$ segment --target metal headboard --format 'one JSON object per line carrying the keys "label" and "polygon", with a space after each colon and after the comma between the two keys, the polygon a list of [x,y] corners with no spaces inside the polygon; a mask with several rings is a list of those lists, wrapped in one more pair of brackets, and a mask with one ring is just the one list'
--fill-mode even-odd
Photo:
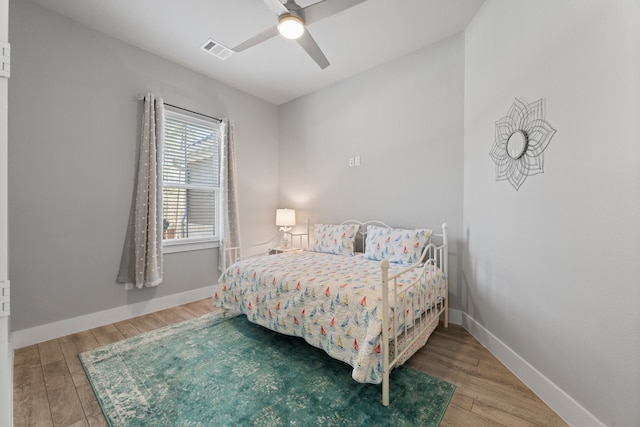
{"label": "metal headboard", "polygon": [[393,228],[382,221],[376,220],[362,221],[349,219],[351,220],[342,221],[341,225],[353,224],[357,224],[359,226],[357,234],[356,233],[355,251],[364,253],[365,249],[367,234],[368,233],[367,228],[368,225],[373,225],[386,228]]}
{"label": "metal headboard", "polygon": [[[428,245],[424,249],[419,261],[420,263],[427,259],[434,259],[439,267],[447,273],[448,262],[444,252],[448,250],[448,235],[447,231],[448,227],[446,223],[442,223],[442,233],[435,233],[433,229],[431,235]],[[355,248],[356,252],[365,252],[365,248],[367,235],[367,225],[373,225],[388,228],[394,228],[383,222],[378,220],[359,221],[350,219],[342,222],[341,224],[357,224],[359,227],[356,237]],[[440,242],[434,242],[434,237],[441,238]]]}

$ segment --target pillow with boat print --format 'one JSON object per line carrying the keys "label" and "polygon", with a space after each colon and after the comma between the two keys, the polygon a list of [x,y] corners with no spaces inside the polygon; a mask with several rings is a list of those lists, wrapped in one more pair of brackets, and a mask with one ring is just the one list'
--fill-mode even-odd
{"label": "pillow with boat print", "polygon": [[433,230],[425,229],[396,229],[369,225],[367,228],[367,234],[365,252],[365,256],[374,260],[381,260],[386,258],[388,261],[401,264],[412,264],[418,261],[424,248],[428,244]]}
{"label": "pillow with boat print", "polygon": [[340,225],[324,224],[315,224],[313,230],[313,238],[310,250],[317,252],[321,252],[340,255],[354,255],[355,239],[359,226],[358,224],[344,224]]}

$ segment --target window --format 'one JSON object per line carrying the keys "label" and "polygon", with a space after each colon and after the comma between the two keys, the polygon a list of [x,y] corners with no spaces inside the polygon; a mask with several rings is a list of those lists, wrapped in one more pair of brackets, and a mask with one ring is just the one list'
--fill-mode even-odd
{"label": "window", "polygon": [[213,119],[202,118],[187,114],[165,105],[165,129],[163,171],[163,240],[164,244],[219,240],[220,175],[221,129],[220,122]]}

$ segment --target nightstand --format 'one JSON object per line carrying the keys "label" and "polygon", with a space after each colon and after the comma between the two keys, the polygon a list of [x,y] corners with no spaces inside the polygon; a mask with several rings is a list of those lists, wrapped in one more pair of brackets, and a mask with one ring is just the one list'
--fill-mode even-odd
{"label": "nightstand", "polygon": [[291,248],[293,247],[287,248],[283,248],[277,247],[275,248],[269,249],[269,255],[284,253],[289,252],[294,252],[301,251],[301,249],[299,248]]}

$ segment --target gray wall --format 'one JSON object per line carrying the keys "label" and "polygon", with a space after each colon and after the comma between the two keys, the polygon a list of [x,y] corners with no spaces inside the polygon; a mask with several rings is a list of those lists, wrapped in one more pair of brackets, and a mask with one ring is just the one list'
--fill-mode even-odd
{"label": "gray wall", "polygon": [[[280,135],[279,201],[281,207],[295,208],[300,211],[299,224],[308,215],[313,222],[337,223],[347,219],[378,219],[397,227],[429,227],[439,231],[443,220],[449,224],[451,237],[450,248],[452,307],[458,307],[457,252],[461,237],[463,165],[464,36],[458,35],[279,107]],[[361,156],[361,167],[348,167],[348,158]]]}
{"label": "gray wall", "polygon": [[[638,125],[640,114],[640,3],[635,0],[608,1],[590,0],[569,2],[517,0],[503,1],[487,0],[466,31],[465,79],[464,210],[464,234],[467,239],[463,260],[465,280],[462,309],[608,426],[640,425],[640,351],[639,268],[640,240],[640,150]],[[544,174],[529,177],[517,193],[506,181],[495,182],[494,165],[488,154],[494,139],[495,121],[506,115],[516,96],[531,101],[546,97],[547,119],[558,131],[545,152]]]}
{"label": "gray wall", "polygon": [[235,121],[239,176],[241,227],[245,236],[266,237],[275,231],[272,218],[277,202],[278,133],[277,108],[271,104],[192,72],[158,57],[110,38],[27,2],[13,0],[10,5],[10,38],[12,46],[12,74],[9,84],[9,166],[10,274],[12,285],[12,327],[14,331],[211,285],[217,280],[217,249],[165,254],[165,281],[159,287],[127,292],[115,282],[125,235],[132,194],[141,105],[135,98],[139,94],[153,91],[170,103],[217,117],[228,117]]}

